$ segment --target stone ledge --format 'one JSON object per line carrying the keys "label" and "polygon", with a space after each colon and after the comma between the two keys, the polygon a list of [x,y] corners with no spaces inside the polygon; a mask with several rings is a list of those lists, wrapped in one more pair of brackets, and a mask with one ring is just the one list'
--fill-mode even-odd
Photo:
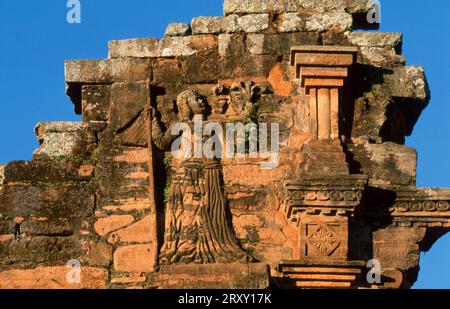
{"label": "stone ledge", "polygon": [[236,0],[225,0],[223,6],[225,16],[232,14],[236,14],[243,15],[248,14],[273,13],[296,12],[303,9],[313,9],[322,12],[325,10],[336,10],[340,9],[352,14],[359,13],[367,13],[375,6],[371,0],[323,0],[319,4],[317,0],[304,0],[300,1],[296,0],[252,0],[248,1]]}
{"label": "stone ledge", "polygon": [[429,91],[428,86],[423,67],[419,66],[408,66],[406,67],[399,67],[394,69],[393,74],[385,77],[388,84],[393,97],[407,98],[423,100],[428,102],[429,96]]}
{"label": "stone ledge", "polygon": [[313,14],[308,17],[306,21],[306,31],[320,32],[329,31],[340,32],[344,32],[352,29],[353,20],[352,15],[348,13],[343,10],[339,10],[339,11],[328,13]]}
{"label": "stone ledge", "polygon": [[206,36],[168,37],[161,39],[163,40],[151,39],[141,39],[119,40],[109,42],[109,58],[129,57],[136,58],[164,58],[182,56],[191,56],[203,51],[205,51],[217,48],[218,45],[216,36]]}
{"label": "stone ledge", "polygon": [[397,190],[396,204],[391,209],[393,216],[408,217],[423,217],[429,219],[444,219],[446,223],[450,216],[450,189],[444,188],[413,188],[409,189]]}
{"label": "stone ledge", "polygon": [[40,139],[44,134],[49,133],[58,133],[75,132],[79,132],[83,127],[81,122],[39,122],[35,127],[35,132],[38,139]]}
{"label": "stone ledge", "polygon": [[172,23],[168,25],[164,36],[167,37],[182,37],[191,35],[192,33],[191,25],[187,23]]}
{"label": "stone ledge", "polygon": [[111,84],[115,82],[120,82],[146,80],[151,76],[151,64],[149,59],[125,58],[118,59],[94,60],[73,60],[65,61],[65,79],[67,84]]}
{"label": "stone ledge", "polygon": [[33,157],[45,155],[52,158],[59,157],[69,157],[77,151],[82,138],[81,134],[82,132],[82,126],[81,122],[45,122],[36,124],[35,130],[37,138],[41,146],[33,153]]}
{"label": "stone ledge", "polygon": [[243,16],[239,16],[234,14],[224,17],[217,16],[205,17],[197,17],[193,19],[192,24],[193,35],[208,34],[242,33],[240,32],[251,33],[256,33],[261,32],[269,28],[270,19],[268,14],[252,14]]}
{"label": "stone ledge", "polygon": [[400,66],[404,66],[406,62],[405,58],[397,53],[395,49],[391,47],[371,47],[363,46],[359,48],[361,52],[358,55],[358,62],[364,64],[368,64],[375,67],[382,68],[391,68]]}
{"label": "stone ledge", "polygon": [[227,25],[231,19],[229,17],[213,16],[208,17],[200,16],[202,17],[197,17],[192,20],[192,29],[194,35],[201,34],[218,34],[226,32]]}
{"label": "stone ledge", "polygon": [[303,29],[303,19],[299,13],[285,13],[281,15],[281,19],[278,26],[278,32],[282,33],[287,32],[295,32],[302,31]]}
{"label": "stone ledge", "polygon": [[402,46],[402,42],[403,38],[402,33],[398,33],[394,32],[390,33],[386,32],[349,32],[345,34],[350,43],[362,47],[390,47],[395,49],[400,53]]}
{"label": "stone ledge", "polygon": [[133,58],[115,58],[117,59],[95,60],[75,60],[65,61],[65,69],[66,91],[74,105],[76,114],[82,114],[82,104],[81,100],[83,88],[83,85],[109,85],[116,82],[144,81],[150,79],[152,75],[151,59]]}
{"label": "stone ledge", "polygon": [[282,287],[313,288],[353,288],[359,285],[365,271],[366,261],[348,261],[344,262],[336,261],[311,259],[303,259],[295,261],[281,261],[278,267],[279,276],[274,278],[275,282]]}
{"label": "stone ledge", "polygon": [[235,14],[242,15],[249,14],[272,13],[281,13],[286,11],[293,12],[297,11],[297,5],[295,0],[263,0],[255,1],[229,0],[225,0],[223,4],[224,11],[224,15],[227,16],[231,14]]}
{"label": "stone ledge", "polygon": [[291,46],[299,44],[313,45],[317,45],[319,41],[319,37],[317,33],[309,32],[294,32],[292,33],[270,34],[251,34],[247,35],[246,47],[250,54],[255,55],[276,55],[283,54],[285,59],[289,59]]}
{"label": "stone ledge", "polygon": [[346,3],[346,11],[353,14],[356,13],[366,13],[373,9],[374,8],[374,4],[373,0],[347,0]]}
{"label": "stone ledge", "polygon": [[303,259],[301,260],[284,260],[279,262],[279,267],[283,268],[288,267],[286,268],[293,267],[327,267],[335,270],[341,268],[345,269],[349,267],[354,268],[365,268],[366,265],[366,261],[333,261],[325,260],[321,261],[316,259]]}
{"label": "stone ledge", "polygon": [[269,289],[270,281],[269,267],[265,264],[203,264],[201,265],[165,265],[160,267],[160,272],[154,279],[156,284],[161,288],[169,288],[174,289],[185,288],[200,289],[204,288],[211,289]]}
{"label": "stone ledge", "polygon": [[93,60],[71,60],[65,61],[65,79],[67,83],[111,83],[112,81],[110,71],[110,61],[106,60]]}

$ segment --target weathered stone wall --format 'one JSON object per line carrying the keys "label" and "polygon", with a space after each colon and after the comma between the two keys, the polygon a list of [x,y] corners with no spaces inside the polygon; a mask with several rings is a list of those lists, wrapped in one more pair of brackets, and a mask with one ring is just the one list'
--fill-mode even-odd
{"label": "weathered stone wall", "polygon": [[[15,269],[1,274],[1,288],[36,286],[42,288],[69,287],[66,281],[61,279],[66,277],[65,265],[69,260],[76,259],[83,263],[88,262],[91,243],[91,232],[94,221],[94,211],[96,206],[95,189],[93,182],[93,173],[94,167],[87,151],[87,140],[81,123],[41,123],[35,128],[41,146],[35,153],[31,162],[20,161],[7,164],[4,170],[4,184],[0,192],[1,218],[1,244],[0,248],[1,258],[0,266],[2,270]],[[87,268],[82,271],[88,280],[75,287],[105,287],[108,274],[104,269]]]}
{"label": "weathered stone wall", "polygon": [[[407,67],[401,53],[402,37],[399,33],[350,32],[354,29],[375,27],[360,20],[373,7],[367,0],[300,1],[288,0],[254,1],[224,0],[224,17],[197,17],[189,24],[170,24],[163,39],[135,39],[109,42],[109,59],[66,61],[67,92],[75,106],[75,112],[82,115],[82,123],[41,123],[36,128],[36,135],[41,145],[30,162],[12,162],[0,168],[0,288],[48,288],[162,287],[224,287],[216,285],[225,279],[235,283],[225,287],[266,287],[269,283],[264,276],[267,264],[275,277],[280,260],[296,260],[300,258],[298,228],[289,224],[280,208],[280,182],[296,172],[303,161],[301,148],[310,137],[308,98],[291,68],[291,47],[297,45],[358,46],[357,62],[352,73],[344,111],[347,116],[342,125],[347,160],[352,174],[366,174],[375,193],[390,186],[415,186],[416,152],[402,144],[430,99],[423,68]],[[157,268],[158,252],[164,240],[165,199],[174,173],[170,151],[149,147],[151,132],[148,120],[149,106],[153,108],[163,123],[168,124],[173,116],[178,95],[187,90],[195,91],[211,105],[217,97],[214,87],[220,85],[229,88],[242,83],[256,85],[265,89],[257,98],[257,122],[280,122],[281,136],[280,165],[272,170],[260,169],[258,160],[222,160],[223,188],[230,207],[232,224],[240,246],[260,263],[242,277],[242,266],[230,266],[226,275],[212,265],[201,268],[208,273],[200,282],[189,282],[189,276],[202,271],[168,266]],[[425,235],[426,226],[398,228],[380,220],[376,211],[384,207],[376,204],[373,218],[367,219],[357,216],[352,221],[352,230],[357,236],[350,240],[350,254],[354,259],[365,260],[375,257],[389,268],[395,268],[406,274],[405,287],[414,282],[417,269],[420,243]],[[77,259],[83,264],[82,284],[71,285],[64,281],[64,267],[70,259]],[[365,204],[372,205],[368,196]]]}

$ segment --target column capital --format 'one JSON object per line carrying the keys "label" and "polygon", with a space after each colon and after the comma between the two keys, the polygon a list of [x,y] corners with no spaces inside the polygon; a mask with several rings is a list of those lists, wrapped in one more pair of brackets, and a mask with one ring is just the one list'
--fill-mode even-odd
{"label": "column capital", "polygon": [[301,85],[307,92],[309,88],[340,88],[344,86],[344,81],[349,75],[349,68],[354,64],[358,48],[349,46],[325,46],[307,45],[305,46],[293,46],[291,49],[291,64],[295,70],[295,77],[301,81]]}

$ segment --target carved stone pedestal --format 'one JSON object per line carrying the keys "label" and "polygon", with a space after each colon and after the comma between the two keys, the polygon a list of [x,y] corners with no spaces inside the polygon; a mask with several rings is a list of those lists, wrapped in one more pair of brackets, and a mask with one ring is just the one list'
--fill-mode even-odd
{"label": "carved stone pedestal", "polygon": [[284,213],[288,221],[298,228],[299,238],[299,250],[298,255],[301,260],[296,262],[281,262],[279,266],[280,275],[286,283],[302,288],[351,288],[362,273],[362,267],[366,263],[355,261],[349,261],[348,249],[349,245],[349,225],[354,214],[361,202],[362,195],[368,180],[366,175],[342,175],[317,178],[300,178],[296,180],[289,180],[284,183]]}
{"label": "carved stone pedestal", "polygon": [[269,288],[270,282],[269,265],[256,263],[246,264],[235,263],[237,264],[189,264],[167,265],[161,266],[160,271],[151,278],[150,283],[161,288],[168,289],[265,289]]}
{"label": "carved stone pedestal", "polygon": [[357,287],[359,282],[364,274],[365,263],[361,261],[345,262],[324,262],[326,263],[305,261],[301,260],[302,261],[282,261],[279,265],[278,269],[279,275],[277,282],[280,287],[288,287],[316,289],[319,288],[325,289],[332,288],[350,288]]}

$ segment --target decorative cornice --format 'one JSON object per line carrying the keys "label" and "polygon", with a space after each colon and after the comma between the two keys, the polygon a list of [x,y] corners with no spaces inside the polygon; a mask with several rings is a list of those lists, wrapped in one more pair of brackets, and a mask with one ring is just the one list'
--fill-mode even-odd
{"label": "decorative cornice", "polygon": [[450,189],[441,189],[420,188],[413,190],[397,191],[397,195],[394,206],[390,209],[392,216],[425,216],[431,218],[441,217],[450,218]]}
{"label": "decorative cornice", "polygon": [[[441,227],[450,228],[450,189],[413,188],[400,188],[399,187],[386,189],[395,194],[395,198],[390,202],[392,206],[380,207],[376,207],[375,202],[366,215],[374,220],[374,222],[390,220],[389,226],[418,227]],[[383,208],[390,211],[386,212],[381,211]]]}
{"label": "decorative cornice", "polygon": [[362,196],[367,182],[367,176],[363,175],[348,175],[348,176],[316,178],[308,178],[286,181],[283,185],[283,191],[282,195],[285,215],[288,220],[294,224],[298,224],[300,213],[312,214],[337,215],[351,215],[361,203]]}

